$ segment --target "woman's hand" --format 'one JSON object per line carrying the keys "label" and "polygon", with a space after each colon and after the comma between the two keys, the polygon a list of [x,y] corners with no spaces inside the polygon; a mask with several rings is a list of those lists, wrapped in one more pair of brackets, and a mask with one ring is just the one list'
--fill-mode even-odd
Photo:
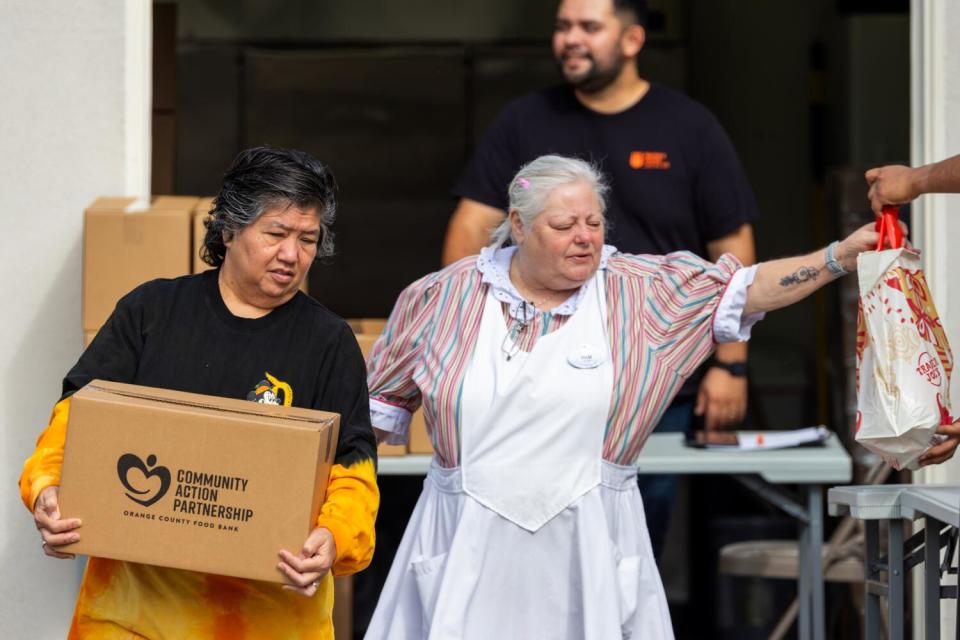
{"label": "woman's hand", "polygon": [[960,420],[952,424],[946,425],[941,425],[937,430],[938,434],[946,435],[947,439],[943,442],[930,448],[922,454],[918,460],[920,466],[925,466],[933,464],[940,464],[952,458],[960,441]]}
{"label": "woman's hand", "polygon": [[277,566],[293,584],[283,586],[284,589],[292,590],[310,598],[316,594],[320,580],[325,576],[332,566],[336,558],[336,544],[332,534],[328,529],[318,527],[312,531],[303,545],[297,556],[284,549],[279,552],[280,562]]}
{"label": "woman's hand", "polygon": [[[861,227],[839,243],[835,257],[847,271],[854,272],[857,268],[857,256],[862,252],[875,250],[880,236],[875,223],[870,223]],[[912,245],[907,240],[909,229],[901,220],[899,224],[904,238],[903,246],[912,249]],[[884,240],[884,248],[892,248],[891,240],[888,235]]]}
{"label": "woman's hand", "polygon": [[40,493],[35,502],[33,514],[36,526],[43,540],[42,547],[45,554],[52,557],[63,559],[72,559],[75,555],[58,551],[57,547],[67,544],[76,542],[81,538],[75,530],[81,526],[81,521],[75,518],[69,519],[61,519],[58,498],[59,486],[51,486],[46,488]]}
{"label": "woman's hand", "polygon": [[[857,257],[863,252],[875,250],[880,236],[875,223],[870,223],[861,227],[840,242],[837,246],[835,253],[835,258],[848,272],[855,272],[857,268]],[[905,230],[905,225],[900,224]]]}

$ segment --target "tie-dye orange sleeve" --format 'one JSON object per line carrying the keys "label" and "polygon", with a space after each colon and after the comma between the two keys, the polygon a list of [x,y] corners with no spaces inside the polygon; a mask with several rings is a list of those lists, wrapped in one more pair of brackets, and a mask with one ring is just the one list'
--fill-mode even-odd
{"label": "tie-dye orange sleeve", "polygon": [[334,575],[349,575],[360,571],[367,567],[371,561],[375,545],[375,521],[379,506],[379,491],[376,481],[376,473],[373,460],[368,458],[345,467],[339,464],[332,466],[325,501],[318,519],[318,526],[330,530],[335,540],[337,555],[332,571]]}
{"label": "tie-dye orange sleeve", "polygon": [[54,406],[48,426],[41,434],[37,441],[35,451],[25,462],[19,481],[21,497],[28,509],[32,511],[37,498],[42,490],[49,486],[60,484],[61,472],[70,402],[70,398],[65,398]]}

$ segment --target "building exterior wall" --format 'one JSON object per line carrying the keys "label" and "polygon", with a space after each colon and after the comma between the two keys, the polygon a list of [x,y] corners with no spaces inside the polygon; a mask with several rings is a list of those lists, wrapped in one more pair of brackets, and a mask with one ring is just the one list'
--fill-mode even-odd
{"label": "building exterior wall", "polygon": [[[135,123],[127,113],[136,113],[149,99],[149,82],[143,82],[143,51],[149,44],[149,2],[106,0],[92,3],[75,0],[52,3],[10,0],[0,4],[0,80],[4,89],[0,110],[0,243],[4,277],[1,282],[4,324],[0,336],[0,467],[4,490],[0,494],[0,575],[0,628],[6,638],[64,638],[69,623],[82,568],[79,561],[57,561],[43,555],[39,536],[13,485],[59,394],[62,376],[80,354],[82,343],[80,316],[82,209],[97,195],[130,193],[142,186],[144,168],[149,176],[149,140],[142,136],[143,117]],[[136,14],[135,27],[127,23],[132,11]]]}
{"label": "building exterior wall", "polygon": [[[960,153],[960,71],[960,41],[954,36],[960,28],[960,4],[925,0],[912,0],[911,7],[911,128],[912,164],[916,166],[934,162]],[[960,279],[956,278],[956,262],[960,256],[960,195],[935,195],[919,198],[914,207],[914,241],[922,248],[926,273],[937,308],[956,357],[960,354]],[[960,483],[960,458],[956,457],[946,463],[914,474],[914,483]],[[914,572],[914,637],[923,637],[922,570]],[[941,631],[954,629],[955,609],[944,601],[941,607]],[[954,416],[960,415],[960,394],[956,373],[952,382],[952,403]]]}

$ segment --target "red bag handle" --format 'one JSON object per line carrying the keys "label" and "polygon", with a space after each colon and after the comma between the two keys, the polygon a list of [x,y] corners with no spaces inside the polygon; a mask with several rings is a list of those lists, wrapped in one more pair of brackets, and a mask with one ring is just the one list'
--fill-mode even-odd
{"label": "red bag handle", "polygon": [[877,217],[876,225],[876,229],[880,234],[877,245],[876,251],[883,250],[884,238],[889,237],[892,248],[902,248],[903,236],[899,223],[899,207],[892,205],[887,205],[882,207],[882,211],[881,215]]}

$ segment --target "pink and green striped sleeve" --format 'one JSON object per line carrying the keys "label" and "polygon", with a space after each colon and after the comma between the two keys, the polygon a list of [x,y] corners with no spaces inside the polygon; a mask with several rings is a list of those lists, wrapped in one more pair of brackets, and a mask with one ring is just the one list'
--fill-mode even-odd
{"label": "pink and green striped sleeve", "polygon": [[426,339],[438,301],[437,293],[439,286],[437,274],[430,274],[411,284],[400,294],[382,334],[373,347],[367,361],[371,422],[375,428],[390,434],[385,442],[392,444],[406,443],[411,415],[421,406],[420,390],[414,380],[414,372],[423,355]]}

